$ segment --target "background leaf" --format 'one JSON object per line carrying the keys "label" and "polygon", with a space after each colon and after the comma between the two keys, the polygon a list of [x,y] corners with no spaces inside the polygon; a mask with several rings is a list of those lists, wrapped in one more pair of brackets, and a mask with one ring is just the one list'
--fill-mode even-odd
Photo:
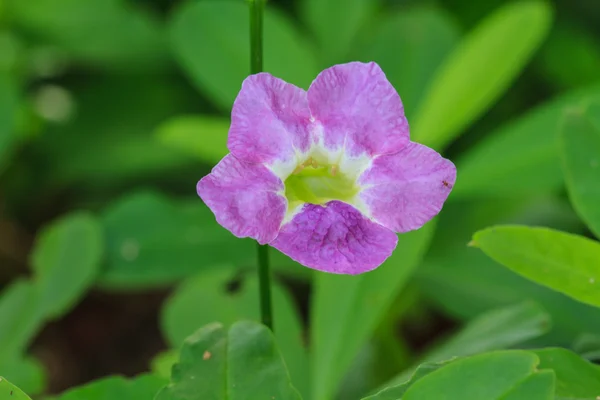
{"label": "background leaf", "polygon": [[165,379],[151,375],[142,375],[130,380],[119,377],[110,377],[95,381],[84,386],[71,389],[57,397],[55,400],[111,400],[120,398],[127,399],[152,399],[155,395],[165,383]]}
{"label": "background leaf", "polygon": [[9,382],[6,378],[0,377],[0,400],[32,400],[26,394],[14,385]]}
{"label": "background leaf", "polygon": [[600,243],[591,240],[584,237],[545,228],[532,228],[521,226],[499,226],[476,232],[473,238],[474,245],[478,247],[493,259],[514,271],[534,281],[570,296],[578,300],[591,305],[600,306],[600,297],[596,286],[600,283],[600,271],[597,267],[600,259]]}
{"label": "background leaf", "polygon": [[212,324],[200,329],[186,340],[182,349],[179,363],[174,367],[170,385],[159,392],[155,400],[174,400],[178,399],[193,400],[198,399],[231,400],[256,398],[288,400],[300,400],[300,395],[291,385],[284,363],[276,348],[271,332],[264,326],[256,322],[242,321],[233,325],[227,333],[221,324]]}
{"label": "background leaf", "polygon": [[15,138],[16,119],[15,116],[17,109],[17,89],[13,80],[8,74],[0,70],[0,168],[4,167],[7,161],[11,146]]}
{"label": "background leaf", "polygon": [[[248,8],[246,2],[231,0],[206,0],[199,2],[188,2],[177,11],[170,24],[170,35],[173,50],[181,65],[196,85],[224,110],[230,110],[243,81],[249,73]],[[265,70],[282,79],[306,89],[318,72],[313,52],[310,46],[283,14],[267,7],[264,23],[264,62]]]}
{"label": "background leaf", "polygon": [[339,63],[349,53],[362,25],[371,18],[381,2],[377,0],[305,0],[300,3],[301,9],[305,22],[311,30],[318,43],[323,66]]}
{"label": "background leaf", "polygon": [[[222,323],[225,327],[229,327],[236,321],[244,319],[260,321],[258,282],[254,276],[243,279],[237,278],[231,269],[222,268],[213,272],[200,274],[184,282],[166,303],[161,318],[162,329],[172,346],[179,347],[183,340],[202,326],[214,322]],[[275,324],[274,328],[276,341],[292,377],[295,386],[303,393],[308,392],[308,361],[307,354],[303,341],[303,333],[300,318],[291,298],[277,281],[272,281],[272,290]],[[236,282],[235,286],[240,286],[234,291],[228,288],[232,281]],[[220,304],[219,308],[215,308],[213,304]]]}
{"label": "background leaf", "polygon": [[[505,351],[478,355],[455,361],[427,375],[409,387],[402,400],[423,399],[433,399],[442,392],[447,400],[458,399],[502,399],[506,398],[528,400],[549,400],[553,399],[554,385],[554,376],[543,371],[537,371],[536,367],[539,361],[535,355],[524,351]],[[535,379],[536,389],[533,394],[529,386],[529,379]],[[538,386],[539,375],[543,376],[541,384]],[[497,371],[504,371],[500,375]]]}
{"label": "background leaf", "polygon": [[[251,240],[239,240],[217,224],[212,213],[198,200],[187,202],[175,202],[156,192],[142,191],[127,196],[117,201],[106,209],[102,216],[107,246],[107,265],[100,277],[103,284],[115,287],[142,287],[164,285],[195,274],[200,270],[213,268],[227,264],[254,263],[254,248]],[[161,229],[153,229],[158,225]],[[236,251],[230,251],[235,246]]]}
{"label": "background leaf", "polygon": [[[440,68],[433,81],[413,122],[414,140],[435,148],[442,148],[450,142],[472,121],[488,108],[509,85],[518,74],[547,34],[551,20],[551,10],[545,1],[527,1],[508,4],[496,11],[477,26],[463,41]],[[495,79],[489,79],[490,74]]]}
{"label": "background leaf", "polygon": [[101,264],[104,244],[100,224],[89,212],[72,213],[48,226],[39,234],[32,255],[32,265],[36,275],[36,283],[40,292],[40,305],[44,307],[44,313],[51,318],[56,318],[72,307],[84,294],[94,282]]}
{"label": "background leaf", "polygon": [[382,266],[371,272],[357,276],[348,276],[329,274],[316,274],[315,278],[311,318],[312,325],[311,338],[311,358],[313,393],[312,398],[318,400],[331,398],[335,391],[339,382],[361,347],[385,314],[404,285],[426,250],[434,230],[434,224],[430,223],[419,230],[401,235],[396,249],[392,255]]}
{"label": "background leaf", "polygon": [[[407,117],[410,121],[423,96],[424,92],[439,66],[460,40],[460,31],[457,25],[448,14],[438,8],[430,7],[413,7],[408,9],[390,13],[383,16],[379,22],[372,27],[369,39],[359,50],[355,50],[358,59],[365,62],[374,61],[380,65],[387,77],[401,96]],[[328,1],[312,1],[316,4],[324,4]],[[336,12],[337,15],[344,16],[345,13]]]}
{"label": "background leaf", "polygon": [[570,199],[575,209],[581,217],[598,238],[600,238],[600,135],[600,103],[595,103],[584,113],[577,111],[570,111],[566,114],[564,122],[560,131],[560,140],[563,169]]}
{"label": "background leaf", "polygon": [[513,347],[540,336],[548,330],[551,322],[548,314],[535,303],[528,302],[492,310],[472,319],[461,330],[438,345],[427,351],[417,364],[398,375],[382,386],[389,387],[400,384],[416,374],[421,366],[445,361],[458,357],[464,357],[495,350],[501,350]]}
{"label": "background leaf", "polygon": [[[153,66],[162,66],[166,60],[166,47],[159,23],[150,15],[122,0],[89,0],[84,3],[77,0],[33,0],[25,2],[18,0],[7,0],[5,5],[18,25],[28,31],[59,47],[76,59],[92,64],[100,64],[106,67],[131,68],[135,67],[147,69]],[[104,32],[100,36],[97,32]]]}
{"label": "background leaf", "polygon": [[540,360],[539,369],[551,369],[555,372],[557,381],[556,388],[556,399],[584,399],[597,397],[600,392],[600,369],[573,353],[565,349],[557,348],[548,348],[534,351]]}
{"label": "background leaf", "polygon": [[228,153],[227,144],[227,136],[230,124],[229,120],[223,118],[195,115],[175,117],[168,120],[157,128],[156,135],[159,142],[179,151],[195,156],[200,160],[215,165]]}
{"label": "background leaf", "polygon": [[456,165],[461,177],[453,189],[451,199],[481,196],[519,197],[525,195],[536,195],[555,191],[562,187],[563,181],[560,169],[560,161],[555,140],[563,114],[563,110],[593,100],[600,100],[600,86],[595,85],[588,88],[570,92],[546,103],[490,133],[482,140],[456,160]]}

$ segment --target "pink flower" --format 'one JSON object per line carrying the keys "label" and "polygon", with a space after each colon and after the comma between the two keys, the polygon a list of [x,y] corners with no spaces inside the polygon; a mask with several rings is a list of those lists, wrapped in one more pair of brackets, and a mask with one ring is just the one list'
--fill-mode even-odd
{"label": "pink flower", "polygon": [[214,213],[218,222],[238,237],[252,237],[262,244],[269,244],[305,266],[330,273],[359,274],[376,268],[390,256],[397,244],[397,233],[418,229],[439,213],[455,182],[456,170],[453,164],[428,147],[410,141],[408,124],[400,97],[377,64],[353,62],[334,66],[321,72],[306,91],[265,73],[248,76],[233,106],[228,142],[229,152],[197,186],[198,194]]}

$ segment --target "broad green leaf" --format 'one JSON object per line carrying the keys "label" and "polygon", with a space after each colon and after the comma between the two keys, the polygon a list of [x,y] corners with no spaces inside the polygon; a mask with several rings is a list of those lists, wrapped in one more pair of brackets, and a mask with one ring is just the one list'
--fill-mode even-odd
{"label": "broad green leaf", "polygon": [[597,238],[600,238],[600,103],[595,103],[587,111],[573,110],[566,113],[564,122],[560,130],[559,142],[563,164],[563,170],[570,199],[575,209]]}
{"label": "broad green leaf", "polygon": [[[170,23],[170,37],[173,50],[181,66],[202,92],[210,96],[213,101],[224,110],[230,110],[243,81],[249,73],[250,52],[249,47],[249,28],[248,7],[246,2],[231,0],[206,0],[186,3],[176,11]],[[265,71],[296,85],[307,88],[318,72],[314,55],[309,44],[285,15],[267,6],[264,22],[264,63]]]}
{"label": "broad green leaf", "polygon": [[158,354],[152,361],[151,366],[152,372],[158,376],[168,379],[170,378],[172,366],[176,364],[179,359],[179,355],[178,351],[172,350],[168,350]]}
{"label": "broad green leaf", "polygon": [[600,295],[598,289],[600,281],[600,243],[581,236],[571,234],[546,228],[533,228],[522,226],[497,226],[477,232],[473,237],[473,245],[479,248],[491,258],[517,273],[536,282],[588,304],[600,306]]}
{"label": "broad green leaf", "polygon": [[[385,16],[372,28],[373,32],[369,41],[359,50],[355,52],[359,60],[366,61],[375,61],[381,66],[387,77],[401,96],[406,113],[410,122],[414,111],[422,99],[423,93],[438,67],[459,41],[460,33],[451,16],[447,14],[440,8],[426,7],[416,7],[391,13]],[[335,12],[340,16],[345,16],[345,13]],[[319,1],[319,4],[328,2]]]}
{"label": "broad green leaf", "polygon": [[[25,350],[31,340],[41,327],[44,321],[44,316],[41,305],[39,292],[34,284],[29,281],[23,280],[17,280],[0,293],[0,364],[5,366],[7,361],[11,361],[17,359]],[[2,373],[7,375],[7,371]]]}
{"label": "broad green leaf", "polygon": [[316,274],[311,307],[311,341],[312,345],[311,360],[313,399],[318,400],[329,399],[334,395],[339,383],[361,347],[367,340],[391,305],[394,299],[402,289],[413,270],[419,263],[427,248],[434,229],[434,222],[417,231],[400,235],[397,248],[389,259],[374,271],[358,276],[349,276],[329,274]]}
{"label": "broad green leaf", "polygon": [[271,333],[266,327],[256,322],[242,321],[234,324],[227,332],[222,325],[215,323],[202,328],[186,340],[181,351],[179,363],[174,367],[170,385],[159,392],[155,400],[231,400],[256,399],[301,400],[300,395],[292,386],[283,360],[279,354]]}
{"label": "broad green leaf", "polygon": [[[534,303],[528,302],[485,312],[468,322],[464,328],[444,342],[425,353],[419,363],[439,362],[457,357],[463,357],[496,350],[503,350],[540,336],[546,332],[550,325],[550,319],[547,313]],[[416,374],[415,369],[420,367],[415,366],[396,376],[383,386],[388,387],[407,381],[411,374]]]}
{"label": "broad green leaf", "polygon": [[32,400],[24,392],[4,378],[0,376],[0,400]]}
{"label": "broad green leaf", "polygon": [[29,357],[22,358],[22,356],[13,360],[3,358],[0,362],[0,375],[5,377],[24,391],[32,395],[44,392],[47,382],[46,371],[44,366],[37,359]]}
{"label": "broad green leaf", "polygon": [[151,375],[141,375],[133,379],[127,379],[120,377],[110,377],[95,381],[80,387],[70,389],[59,396],[54,400],[104,400],[127,399],[152,399],[157,392],[163,387],[167,381],[163,378]]}
{"label": "broad green leaf", "polygon": [[583,359],[577,355],[565,349],[559,348],[549,348],[533,351],[539,357],[540,361],[538,368],[543,369],[551,369],[555,371],[557,384],[555,393],[557,400],[584,399],[595,399],[600,393],[600,369],[593,364]]}
{"label": "broad green leaf", "polygon": [[13,21],[22,28],[47,42],[59,48],[75,59],[92,64],[121,69],[140,68],[148,69],[165,63],[167,54],[162,29],[155,18],[123,0],[90,0],[83,2],[76,0],[32,0],[23,2],[19,0],[4,0]]}
{"label": "broad green leaf", "polygon": [[[228,292],[228,284],[235,279],[235,274],[229,269],[222,269],[200,274],[184,282],[166,303],[161,316],[162,330],[172,346],[177,347],[187,337],[200,327],[213,322],[220,322],[227,327],[241,319],[259,321],[259,292],[257,280],[253,276],[237,283],[239,286],[235,292]],[[274,328],[276,341],[292,377],[295,386],[303,393],[308,392],[308,360],[303,341],[303,334],[300,318],[291,298],[277,282],[273,282],[272,290],[275,324]]]}
{"label": "broad green leaf", "polygon": [[446,204],[445,211],[438,219],[438,228],[429,252],[423,263],[416,271],[416,279],[421,293],[441,311],[453,318],[467,321],[487,311],[532,299],[551,315],[552,329],[539,344],[568,345],[583,332],[600,332],[600,309],[579,302],[564,295],[530,281],[501,266],[477,249],[466,246],[475,231],[497,224],[517,224],[544,225],[557,229],[575,231],[582,228],[579,220],[566,200],[544,199],[517,200],[459,201]]}
{"label": "broad green leaf", "polygon": [[374,16],[376,9],[380,6],[381,0],[303,0],[300,4],[302,14],[307,25],[314,35],[319,45],[319,52],[321,64],[327,66],[344,61],[351,50],[362,25]]}
{"label": "broad green leaf", "polygon": [[403,383],[383,389],[376,394],[365,398],[363,400],[400,400],[409,387],[423,377],[449,363],[455,361],[453,360],[434,363],[426,363],[419,365],[410,378]]}
{"label": "broad green leaf", "polygon": [[511,3],[500,8],[478,25],[463,41],[439,69],[433,80],[413,123],[414,140],[439,149],[444,147],[460,134],[462,130],[489,108],[519,74],[546,35],[550,26],[552,14],[550,7],[546,2],[533,0]]}
{"label": "broad green leaf", "polygon": [[188,202],[175,202],[158,193],[152,192],[137,192],[118,200],[107,208],[102,216],[107,246],[107,264],[100,277],[101,283],[112,286],[135,287],[162,285],[190,276],[195,275],[198,271],[223,265],[254,264],[254,247],[252,241],[237,239],[215,221],[213,213],[198,199]]}
{"label": "broad green leaf", "polygon": [[577,106],[588,101],[600,101],[600,86],[596,85],[591,87],[568,93],[540,106],[491,133],[456,161],[457,169],[460,173],[460,178],[453,189],[452,199],[481,195],[511,197],[555,191],[561,187],[563,182],[560,166],[560,161],[555,140],[565,108]]}
{"label": "broad green leaf", "polygon": [[511,390],[500,399],[505,400],[555,400],[554,394],[554,390],[556,379],[554,371],[550,370],[541,370],[520,382]]}
{"label": "broad green leaf", "polygon": [[176,117],[168,120],[157,128],[155,133],[159,141],[169,147],[196,157],[201,160],[213,165],[217,163],[228,153],[227,144],[227,137],[230,123],[227,119],[210,116],[193,115]]}
{"label": "broad green leaf", "polygon": [[94,282],[100,267],[103,255],[104,245],[101,226],[94,216],[85,212],[71,213],[44,228],[37,238],[33,251],[31,260],[35,275],[35,281],[40,291],[40,305],[43,309],[46,316],[50,318],[55,318],[63,314],[77,302]]}
{"label": "broad green leaf", "polygon": [[[492,353],[487,353],[457,360],[423,377],[408,388],[401,400],[410,400],[435,399],[443,392],[445,400],[484,399],[489,400],[510,398],[512,400],[516,399],[529,400],[551,400],[554,389],[554,380],[548,378],[547,372],[535,370],[539,362],[535,354],[523,351],[512,350]],[[537,394],[531,391],[531,383],[538,389]],[[538,381],[537,375],[543,375],[542,382]],[[534,383],[528,380],[534,378]]]}

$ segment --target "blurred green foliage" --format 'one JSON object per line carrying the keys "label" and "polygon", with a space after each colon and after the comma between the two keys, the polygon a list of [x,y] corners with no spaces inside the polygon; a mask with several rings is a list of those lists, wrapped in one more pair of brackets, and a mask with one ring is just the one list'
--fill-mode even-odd
{"label": "blurred green foliage", "polygon": [[[220,359],[243,386],[252,383],[238,373],[250,355],[242,331],[252,332],[268,354],[269,365],[252,364],[253,373],[278,383],[288,398],[297,398],[289,380],[305,400],[356,399],[382,390],[388,381],[398,386],[416,370],[412,380],[388,393],[419,399],[436,388],[465,387],[455,370],[472,367],[484,383],[503,362],[516,373],[496,392],[510,399],[525,399],[532,387],[539,398],[598,396],[598,369],[574,353],[559,349],[478,354],[508,348],[562,346],[592,358],[600,348],[594,340],[600,328],[599,295],[587,287],[599,283],[596,240],[563,234],[590,236],[599,232],[600,170],[600,5],[582,0],[473,2],[464,0],[269,0],[265,22],[265,70],[305,89],[322,68],[352,60],[377,61],[402,97],[415,140],[437,148],[458,165],[457,185],[439,217],[421,230],[400,236],[396,253],[376,271],[356,277],[315,274],[272,249],[271,255],[275,276],[275,338],[251,323],[233,325],[239,319],[258,319],[254,242],[236,238],[219,226],[194,191],[196,183],[225,153],[230,108],[249,69],[248,12],[244,0],[0,0],[0,377],[0,400],[9,381],[33,395],[46,393],[56,379],[52,366],[31,349],[43,327],[61,320],[92,292],[140,294],[155,290],[174,290],[160,311],[159,325],[169,347],[155,360],[151,374],[129,380],[110,377],[70,391],[56,399],[146,398],[166,384],[171,365],[179,362],[161,399],[183,398],[192,375],[205,371],[198,343],[209,339],[197,333],[184,346],[184,339],[206,324],[221,322],[214,334],[225,341],[241,341],[240,348],[218,349]],[[467,244],[477,230],[476,243],[510,270]],[[529,226],[547,227],[541,240]],[[499,224],[521,225],[517,228],[485,229]],[[446,360],[453,356],[467,357],[454,362],[419,364]],[[576,283],[573,273],[590,272]],[[226,375],[210,370],[219,381]]]}

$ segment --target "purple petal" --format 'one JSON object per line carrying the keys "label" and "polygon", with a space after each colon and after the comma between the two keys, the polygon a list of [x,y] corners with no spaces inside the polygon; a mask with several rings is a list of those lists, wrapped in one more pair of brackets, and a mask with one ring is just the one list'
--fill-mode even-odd
{"label": "purple petal", "polygon": [[245,163],[230,154],[222,159],[213,169],[211,173],[200,180],[197,185],[197,191],[199,195],[215,215],[218,223],[233,233],[236,237],[252,237],[262,244],[268,243],[276,237],[285,214],[287,205],[285,198],[277,193],[282,191],[284,187],[280,179],[262,165]]}
{"label": "purple petal", "polygon": [[337,274],[358,274],[372,270],[380,265],[391,255],[397,244],[397,236],[390,230],[369,220],[353,207],[340,201],[331,201],[324,206],[320,205],[306,204],[300,213],[295,216],[292,221],[283,226],[279,235],[270,245],[276,248],[301,264],[314,269]]}
{"label": "purple petal", "polygon": [[360,194],[361,199],[371,211],[372,217],[384,226],[396,232],[405,232],[419,228],[439,213],[456,180],[456,168],[452,162],[443,158],[435,151],[418,143],[411,142],[398,153],[379,157],[374,160],[372,165],[359,179],[359,184],[366,187]]}
{"label": "purple petal", "polygon": [[409,126],[404,114],[404,108],[399,96],[379,66],[374,63],[351,62],[347,64],[336,65],[321,72],[308,90],[308,101],[313,117],[323,126],[324,146],[330,149],[336,149],[344,146],[352,157],[364,153],[372,156],[398,152],[409,140]]}
{"label": "purple petal", "polygon": [[294,148],[306,153],[310,146],[308,128],[310,117],[306,92],[295,86],[266,73],[261,73],[247,77],[242,84],[242,88],[233,105],[231,125],[228,138],[228,147],[232,154],[242,161],[271,164],[277,161],[286,161],[295,156]]}

